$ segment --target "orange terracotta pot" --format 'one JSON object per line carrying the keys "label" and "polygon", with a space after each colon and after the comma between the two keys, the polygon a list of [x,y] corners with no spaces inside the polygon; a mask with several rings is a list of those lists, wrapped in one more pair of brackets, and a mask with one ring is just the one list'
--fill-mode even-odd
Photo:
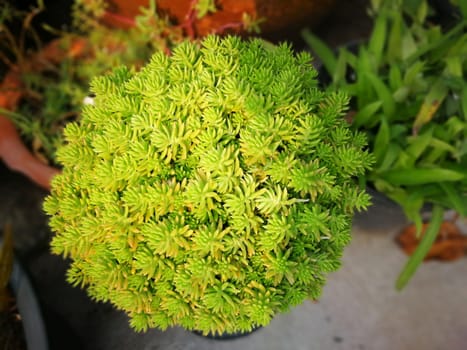
{"label": "orange terracotta pot", "polygon": [[[53,41],[37,54],[27,59],[22,67],[14,66],[8,71],[0,85],[0,107],[7,110],[14,112],[17,108],[25,91],[21,79],[21,75],[28,72],[44,70],[48,65],[57,63],[66,57],[78,57],[88,50],[86,40],[77,38],[71,44],[69,49],[65,51],[59,40]],[[13,122],[4,115],[0,115],[0,158],[9,169],[22,173],[38,185],[46,189],[50,189],[50,182],[53,176],[60,172],[59,170],[46,164],[34,155],[28,147],[23,142]]]}
{"label": "orange terracotta pot", "polygon": [[[190,23],[196,35],[201,36],[214,32],[222,32],[222,29],[229,28],[236,32],[242,32],[242,18],[245,12],[253,19],[266,19],[260,25],[262,33],[267,36],[278,34],[294,29],[298,29],[318,23],[332,8],[337,0],[217,0],[216,5],[218,10],[199,19],[192,13],[196,0],[156,0],[157,8],[160,13],[166,14],[178,24]],[[148,6],[150,0],[136,0],[132,1],[120,0],[108,0],[108,11],[104,19],[106,23],[114,26],[127,27],[132,26],[132,20],[139,12],[140,6]]]}

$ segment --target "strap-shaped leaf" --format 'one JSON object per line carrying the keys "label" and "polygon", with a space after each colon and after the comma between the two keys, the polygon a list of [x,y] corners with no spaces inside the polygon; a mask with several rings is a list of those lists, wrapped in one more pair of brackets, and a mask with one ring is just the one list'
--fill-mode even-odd
{"label": "strap-shaped leaf", "polygon": [[399,13],[397,13],[392,16],[391,20],[392,20],[388,37],[388,45],[386,54],[386,58],[389,62],[393,62],[401,59],[402,55],[402,32],[403,26],[402,15]]}
{"label": "strap-shaped leaf", "polygon": [[[449,76],[457,77],[462,79],[464,74],[463,70],[463,61],[467,61],[464,59],[459,55],[451,55],[453,56],[449,56],[445,57],[444,61],[446,64],[445,72],[443,72]],[[467,54],[467,50],[465,48],[464,50],[464,54]],[[466,45],[464,42],[464,46]]]}
{"label": "strap-shaped leaf", "polygon": [[416,13],[417,19],[419,22],[420,23],[425,23],[426,18],[429,10],[428,2],[424,1],[421,1],[419,5]]}
{"label": "strap-shaped leaf", "polygon": [[462,91],[461,102],[462,113],[465,121],[466,120],[467,122],[467,85],[465,85]]}
{"label": "strap-shaped leaf", "polygon": [[409,86],[409,87],[413,85],[425,67],[425,62],[421,61],[417,61],[408,68],[405,72],[403,80],[404,85]]}
{"label": "strap-shaped leaf", "polygon": [[339,85],[346,81],[346,75],[349,62],[348,63],[348,58],[347,58],[349,53],[348,51],[344,49],[340,49],[337,58],[336,65],[334,71],[332,75],[333,79],[333,84]]}
{"label": "strap-shaped leaf", "polygon": [[407,149],[407,153],[413,156],[415,162],[419,157],[425,151],[430,144],[430,141],[432,141],[433,129],[432,127],[425,132],[419,135],[414,136],[408,139],[409,145]]}
{"label": "strap-shaped leaf", "polygon": [[382,117],[381,124],[377,134],[376,137],[374,145],[374,155],[378,163],[383,159],[386,148],[390,140],[390,132],[389,125],[386,119],[387,118]]}
{"label": "strap-shaped leaf", "polygon": [[421,127],[429,122],[437,111],[443,101],[447,95],[448,91],[447,87],[440,77],[432,86],[426,96],[413,124],[413,130],[418,131]]}
{"label": "strap-shaped leaf", "polygon": [[387,18],[384,14],[380,14],[376,19],[369,42],[368,46],[369,52],[373,55],[374,63],[376,67],[380,66],[387,34]]}
{"label": "strap-shaped leaf", "polygon": [[436,138],[432,138],[430,142],[430,145],[436,149],[437,149],[445,153],[450,153],[453,155],[455,155],[458,151],[456,147],[442,140]]}
{"label": "strap-shaped leaf", "polygon": [[406,169],[397,169],[384,172],[380,174],[383,179],[395,185],[404,185],[408,186],[415,185],[422,185],[435,182],[448,181],[448,182],[455,181],[464,180],[467,176],[466,172],[462,172],[445,168],[408,168]]}
{"label": "strap-shaped leaf", "polygon": [[400,203],[405,214],[407,218],[415,224],[417,235],[418,236],[420,235],[422,227],[422,217],[420,212],[424,203],[425,198],[425,194],[421,191],[414,191],[408,195],[404,202]]}
{"label": "strap-shaped leaf", "polygon": [[463,19],[466,20],[467,20],[467,2],[463,1],[459,1],[459,5]]}
{"label": "strap-shaped leaf", "polygon": [[466,194],[461,191],[457,188],[455,188],[453,184],[448,183],[444,182],[440,182],[440,186],[444,192],[446,197],[445,197],[449,202],[451,207],[458,212],[461,216],[467,216],[467,198]]}
{"label": "strap-shaped leaf", "polygon": [[361,126],[367,126],[368,128],[368,124],[372,124],[372,123],[376,122],[376,114],[382,105],[382,101],[374,101],[361,109],[355,114],[353,122],[356,127]]}
{"label": "strap-shaped leaf", "polygon": [[382,107],[385,114],[388,119],[392,118],[395,112],[396,108],[394,99],[391,92],[384,82],[379,77],[372,73],[368,72],[367,71],[366,76],[370,82],[373,88],[376,92],[379,98],[382,102]]}
{"label": "strap-shaped leaf", "polygon": [[377,171],[385,171],[393,167],[394,162],[399,158],[402,150],[401,148],[398,144],[394,143],[390,143],[387,148],[384,157],[380,163],[379,167]]}
{"label": "strap-shaped leaf", "polygon": [[373,74],[375,73],[371,63],[371,58],[366,47],[360,45],[358,53],[358,58],[355,71],[357,75],[356,90],[357,99],[358,105],[358,109],[362,108],[366,105],[374,100],[376,95],[372,87],[372,83],[373,82],[369,81],[368,74],[372,73]]}
{"label": "strap-shaped leaf", "polygon": [[400,274],[396,282],[396,288],[400,290],[404,288],[419,266],[428,252],[436,238],[442,223],[443,217],[443,211],[442,207],[435,205],[433,209],[431,221],[422,238],[417,248],[413,254],[409,259]]}
{"label": "strap-shaped leaf", "polygon": [[432,39],[421,45],[420,45],[416,51],[411,53],[407,58],[407,62],[415,62],[423,56],[428,53],[430,54],[432,60],[437,60],[441,59],[446,56],[447,51],[451,46],[456,44],[456,40],[452,40],[452,38],[466,30],[465,29],[465,21],[461,21],[459,24],[454,27],[448,32],[442,35],[439,31],[439,28],[434,28],[434,30],[438,30],[438,34],[435,40],[434,34],[431,39]]}
{"label": "strap-shaped leaf", "polygon": [[323,41],[313,34],[307,29],[302,31],[302,36],[307,44],[313,49],[322,62],[328,73],[332,76],[335,70],[337,64],[337,60],[332,50]]}
{"label": "strap-shaped leaf", "polygon": [[402,72],[400,66],[396,65],[392,65],[389,70],[389,76],[388,74],[389,81],[389,85],[391,89],[391,90],[395,91],[403,87]]}

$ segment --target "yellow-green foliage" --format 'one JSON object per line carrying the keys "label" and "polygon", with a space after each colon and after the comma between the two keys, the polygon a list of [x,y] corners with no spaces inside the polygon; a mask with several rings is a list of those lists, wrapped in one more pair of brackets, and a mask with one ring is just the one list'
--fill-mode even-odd
{"label": "yellow-green foliage", "polygon": [[110,302],[130,315],[135,330],[176,325],[205,332],[244,331],[269,323],[274,314],[301,303],[307,297],[318,298],[327,273],[338,268],[343,248],[349,241],[352,210],[367,207],[368,197],[354,182],[354,177],[364,173],[371,163],[371,156],[365,151],[366,137],[350,131],[343,117],[348,99],[340,93],[324,93],[317,88],[316,73],[306,52],[295,56],[288,45],[274,47],[259,40],[243,41],[237,37],[208,36],[200,45],[188,42],[179,45],[170,57],[158,52],[138,74],[123,67],[92,81],[95,105],[85,107],[80,123],[70,123],[65,130],[67,144],[57,152],[64,172],[53,180],[51,195],[46,199],[45,210],[51,215],[50,224],[56,234],[52,243],[53,252],[73,259],[67,276],[70,283],[85,287],[93,299]]}

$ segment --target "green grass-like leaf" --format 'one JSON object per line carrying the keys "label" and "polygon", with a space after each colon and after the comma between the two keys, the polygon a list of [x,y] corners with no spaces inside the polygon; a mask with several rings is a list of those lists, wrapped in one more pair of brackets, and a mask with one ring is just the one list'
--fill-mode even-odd
{"label": "green grass-like leaf", "polygon": [[396,282],[396,287],[399,291],[404,288],[420,265],[431,247],[437,236],[442,223],[443,215],[443,211],[442,207],[438,206],[434,206],[432,213],[431,220],[429,225],[420,242],[415,251],[409,259],[401,272]]}
{"label": "green grass-like leaf", "polygon": [[307,29],[302,31],[302,35],[307,44],[315,51],[317,55],[321,60],[327,71],[332,77],[336,70],[337,62],[335,55],[331,49],[321,40]]}

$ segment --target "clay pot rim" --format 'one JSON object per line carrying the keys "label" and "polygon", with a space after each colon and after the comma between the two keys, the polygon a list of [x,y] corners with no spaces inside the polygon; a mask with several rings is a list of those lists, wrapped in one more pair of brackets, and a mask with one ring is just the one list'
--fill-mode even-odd
{"label": "clay pot rim", "polygon": [[[55,39],[48,43],[39,51],[26,59],[27,65],[22,67],[16,66],[11,66],[0,83],[0,107],[7,110],[14,112],[17,108],[23,94],[22,87],[21,74],[33,71],[40,72],[45,69],[48,63],[56,64],[66,57],[77,58],[85,54],[88,48],[87,39],[80,37],[69,36]],[[50,189],[50,183],[53,177],[61,171],[57,168],[45,164],[37,158],[23,142],[17,129],[13,122],[5,116],[0,114],[0,157],[9,169],[21,173],[40,186],[48,190]],[[62,48],[63,40],[71,40],[71,45],[70,49],[66,51]]]}

